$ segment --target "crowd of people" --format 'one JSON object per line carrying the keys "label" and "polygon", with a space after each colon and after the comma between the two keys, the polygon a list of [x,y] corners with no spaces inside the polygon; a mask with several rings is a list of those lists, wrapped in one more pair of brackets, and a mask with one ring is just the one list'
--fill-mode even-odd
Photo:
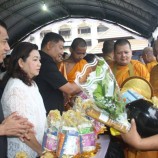
{"label": "crowd of people", "polygon": [[[58,109],[62,114],[71,97],[78,94],[82,91],[75,83],[76,72],[81,72],[85,64],[92,61],[96,56],[86,56],[87,45],[85,40],[82,38],[75,38],[70,47],[70,56],[65,59],[63,58],[64,52],[64,38],[57,33],[49,32],[44,37],[41,44],[41,50],[38,50],[37,46],[28,42],[21,42],[15,46],[11,53],[5,74],[1,77],[0,88],[1,99],[0,106],[0,157],[5,158],[10,158],[14,157],[18,151],[23,151],[27,152],[28,156],[34,158],[42,155],[42,141],[45,129],[47,125],[46,121],[46,117],[50,110]],[[139,76],[150,82],[153,87],[154,95],[158,97],[158,77],[157,73],[158,65],[157,63],[158,59],[158,40],[156,40],[152,47],[148,47],[143,50],[142,56],[144,60],[144,64],[136,60],[132,60],[132,54],[131,45],[129,41],[125,39],[119,39],[115,42],[111,40],[103,42],[102,55],[109,65],[120,87],[123,82],[128,78],[134,76]],[[124,148],[125,158],[156,158],[158,154],[158,135],[150,136],[152,137],[143,138],[138,134],[135,120],[131,120],[131,130],[125,134],[121,134],[121,140],[128,144]],[[8,42],[9,38],[6,24],[0,20],[0,63],[2,64],[10,48]]]}

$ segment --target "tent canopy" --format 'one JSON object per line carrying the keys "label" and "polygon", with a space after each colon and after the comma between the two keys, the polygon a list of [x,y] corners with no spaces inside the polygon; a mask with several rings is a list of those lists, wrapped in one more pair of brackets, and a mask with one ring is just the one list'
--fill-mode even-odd
{"label": "tent canopy", "polygon": [[[56,22],[56,21],[74,17],[75,18],[82,18],[80,17],[88,18],[92,18],[101,20],[112,21],[117,24],[120,24],[130,28],[136,31],[146,38],[152,37],[152,33],[158,25],[158,0],[0,0],[0,18],[7,24],[10,37],[10,45],[13,46],[18,42],[28,35],[32,32],[50,23]],[[41,8],[44,3],[48,6],[48,11],[43,11]]]}

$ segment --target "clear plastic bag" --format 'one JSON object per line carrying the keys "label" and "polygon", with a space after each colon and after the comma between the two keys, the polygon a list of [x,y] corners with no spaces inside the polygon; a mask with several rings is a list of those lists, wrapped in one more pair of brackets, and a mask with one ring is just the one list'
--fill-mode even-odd
{"label": "clear plastic bag", "polygon": [[130,124],[127,119],[127,116],[125,108],[125,104],[126,104],[122,98],[119,87],[112,72],[110,68],[103,58],[96,57],[92,63],[89,63],[85,65],[82,72],[81,73],[77,73],[75,81],[76,84],[81,87],[81,88],[94,103],[97,106],[90,108],[86,110],[88,115],[95,119],[96,119],[111,127],[113,127],[120,131],[125,133],[129,130],[130,126]]}

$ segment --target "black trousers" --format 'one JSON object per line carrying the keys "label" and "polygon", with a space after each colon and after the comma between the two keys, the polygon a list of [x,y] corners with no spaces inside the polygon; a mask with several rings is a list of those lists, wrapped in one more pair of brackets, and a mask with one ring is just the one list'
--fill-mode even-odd
{"label": "black trousers", "polygon": [[109,146],[107,152],[105,156],[105,158],[125,158],[124,151],[124,143],[121,139],[111,135],[109,128],[107,126],[107,130],[109,131],[105,132],[110,136],[110,141]]}
{"label": "black trousers", "polygon": [[124,153],[123,146],[119,141],[117,142],[118,141],[115,142],[111,141],[108,148],[105,158],[125,158]]}

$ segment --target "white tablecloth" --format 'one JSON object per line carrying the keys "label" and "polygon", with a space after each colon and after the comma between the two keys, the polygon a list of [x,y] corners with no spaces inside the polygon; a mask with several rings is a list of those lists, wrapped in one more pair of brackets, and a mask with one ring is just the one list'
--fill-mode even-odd
{"label": "white tablecloth", "polygon": [[106,154],[109,144],[110,140],[110,137],[107,135],[100,135],[98,141],[96,142],[100,143],[101,147],[101,148],[93,158],[104,158]]}

